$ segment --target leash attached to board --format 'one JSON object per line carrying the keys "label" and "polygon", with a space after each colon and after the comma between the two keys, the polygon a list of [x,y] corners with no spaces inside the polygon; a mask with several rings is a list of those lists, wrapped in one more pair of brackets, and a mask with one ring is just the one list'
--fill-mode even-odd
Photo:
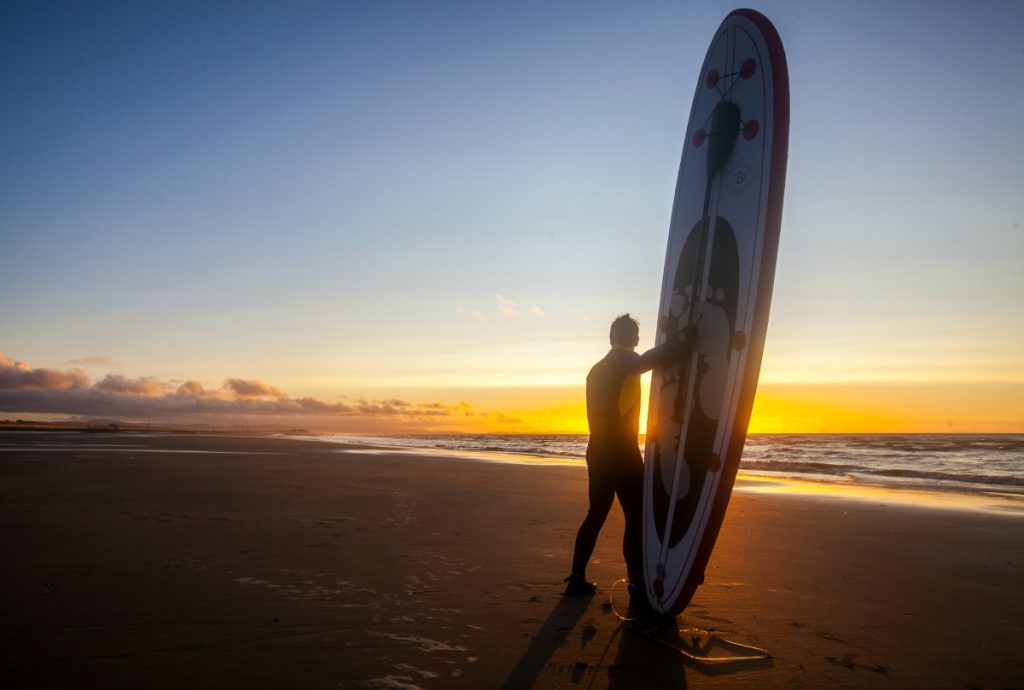
{"label": "leash attached to board", "polygon": [[[630,616],[622,613],[616,606],[614,600],[615,589],[627,580],[619,579],[612,585],[608,600],[608,604],[615,616],[621,620],[626,629],[675,652],[699,666],[722,666],[732,664],[749,664],[771,660],[771,654],[765,649],[725,639],[712,632],[696,626],[678,627],[678,618],[662,616]],[[655,633],[670,626],[674,626],[683,643],[682,647],[659,637]],[[715,648],[723,648],[735,653],[713,655],[709,653]],[[689,643],[681,639],[684,632],[691,638]]]}

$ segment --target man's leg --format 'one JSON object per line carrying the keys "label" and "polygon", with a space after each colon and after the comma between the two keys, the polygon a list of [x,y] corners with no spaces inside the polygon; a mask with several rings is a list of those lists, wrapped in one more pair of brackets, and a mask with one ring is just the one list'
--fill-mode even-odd
{"label": "man's leg", "polygon": [[643,502],[643,482],[644,478],[642,462],[624,468],[617,483],[616,491],[625,519],[623,542],[623,554],[627,569],[627,574],[630,584],[642,589],[644,585],[643,578],[643,548],[642,544]]}
{"label": "man's leg", "polygon": [[613,503],[615,494],[614,484],[607,475],[609,474],[596,469],[588,464],[589,486],[589,506],[587,514],[577,533],[575,544],[570,580],[585,582],[585,570],[594,550],[598,536]]}

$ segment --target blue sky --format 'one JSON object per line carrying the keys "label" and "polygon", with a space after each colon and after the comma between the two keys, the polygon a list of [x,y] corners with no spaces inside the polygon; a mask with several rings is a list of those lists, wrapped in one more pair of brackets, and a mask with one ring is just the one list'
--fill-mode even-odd
{"label": "blue sky", "polygon": [[[60,367],[87,355],[107,357],[111,366],[89,373],[217,382],[232,375],[260,379],[300,396],[471,397],[461,389],[576,385],[606,345],[607,323],[624,310],[641,318],[643,341],[651,343],[669,214],[689,105],[708,40],[733,5],[721,2],[620,4],[567,3],[6,3],[0,11],[0,151],[0,351],[37,367]],[[792,92],[791,148],[779,264],[762,380],[768,383],[904,381],[1008,382],[1024,389],[1024,200],[1024,129],[1024,3],[1012,2],[754,2],[776,25],[788,52]]]}

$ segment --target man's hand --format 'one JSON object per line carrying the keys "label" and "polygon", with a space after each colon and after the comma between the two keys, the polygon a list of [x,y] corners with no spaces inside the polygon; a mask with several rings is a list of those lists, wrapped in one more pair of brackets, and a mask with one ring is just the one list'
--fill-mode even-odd
{"label": "man's hand", "polygon": [[676,363],[680,363],[687,359],[694,350],[698,330],[696,324],[691,324],[676,332],[675,338],[669,338],[664,345],[667,345],[669,361]]}
{"label": "man's hand", "polygon": [[689,346],[692,346],[697,337],[698,327],[696,323],[691,323],[677,332],[677,339],[679,343],[683,343]]}

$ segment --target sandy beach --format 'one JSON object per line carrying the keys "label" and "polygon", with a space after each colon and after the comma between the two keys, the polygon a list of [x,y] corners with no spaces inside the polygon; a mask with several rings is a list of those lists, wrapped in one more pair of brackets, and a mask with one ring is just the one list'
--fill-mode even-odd
{"label": "sandy beach", "polygon": [[982,509],[917,504],[891,491],[866,497],[807,491],[764,491],[764,483],[742,483],[733,499],[703,586],[677,626],[652,633],[673,647],[705,646],[713,639],[687,629],[695,625],[725,639],[768,649],[771,660],[706,667],[622,623],[608,602],[613,583],[624,573],[619,548],[622,526],[617,507],[605,527],[589,572],[602,591],[586,601],[561,598],[573,537],[586,508],[586,473],[582,467],[516,465],[272,438],[228,436],[3,432],[0,436],[2,636],[1,684],[13,688],[987,688],[1024,687],[1024,516],[1007,506]]}

